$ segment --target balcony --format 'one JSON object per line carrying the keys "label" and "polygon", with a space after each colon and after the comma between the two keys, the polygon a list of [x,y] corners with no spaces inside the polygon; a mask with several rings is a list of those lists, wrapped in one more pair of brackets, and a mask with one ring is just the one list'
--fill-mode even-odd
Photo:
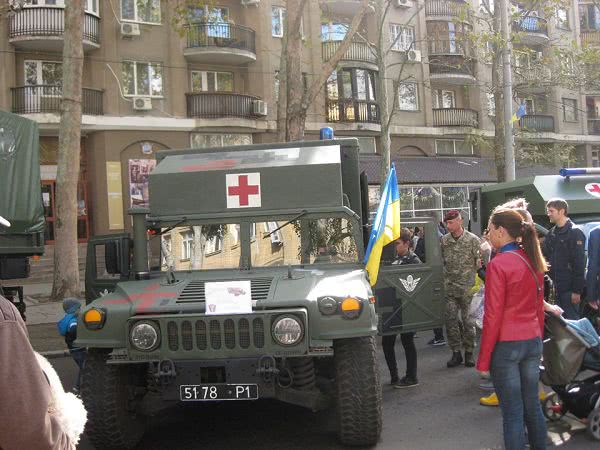
{"label": "balcony", "polygon": [[441,0],[428,0],[425,4],[425,8],[426,20],[433,20],[440,21],[438,20],[451,21],[460,18],[466,23],[470,23],[469,7],[466,3],[461,1]]}
{"label": "balcony", "polygon": [[188,61],[206,64],[215,64],[239,66],[256,61],[255,36],[254,30],[243,26],[226,23],[193,23],[186,26],[187,42],[184,55]]}
{"label": "balcony", "polygon": [[554,117],[547,115],[524,115],[519,121],[519,126],[522,131],[533,132],[555,132],[554,121]]}
{"label": "balcony", "polygon": [[429,60],[430,80],[452,84],[463,85],[476,84],[475,71],[475,64],[470,55],[471,51],[469,46],[464,46],[455,41],[429,41]]}
{"label": "balcony", "polygon": [[210,119],[217,118],[225,118],[229,117],[233,118],[254,119],[259,118],[254,112],[254,101],[259,100],[261,98],[249,95],[226,92],[197,92],[193,93],[186,93],[187,117],[204,118]]}
{"label": "balcony", "polygon": [[470,127],[477,128],[479,123],[478,120],[478,112],[472,109],[460,108],[435,108],[433,111],[433,124],[437,127]]}
{"label": "balcony", "polygon": [[350,99],[336,99],[338,100],[326,99],[326,108],[327,122],[373,123],[380,124],[379,105],[374,101]]}
{"label": "balcony", "polygon": [[[63,38],[65,29],[64,24],[64,7],[38,6],[28,6],[14,13],[9,20],[9,42],[19,49],[58,52],[63,52]],[[83,44],[84,52],[100,48],[100,18],[93,14],[85,12],[83,31]]]}
{"label": "balcony", "polygon": [[[325,14],[332,16],[347,17],[354,17],[358,12],[360,8],[361,0],[320,0],[320,4],[321,8]],[[371,13],[375,10],[372,5],[369,5],[367,13]]]}
{"label": "balcony", "polygon": [[582,46],[600,46],[600,30],[592,29],[582,29],[580,33]]}
{"label": "balcony", "polygon": [[[11,109],[13,113],[20,114],[51,113],[60,114],[61,108],[62,87],[59,85],[31,85],[11,88],[12,98],[12,105]],[[103,115],[103,90],[87,88],[82,88],[82,114],[87,115]]]}
{"label": "balcony", "polygon": [[551,83],[551,71],[547,66],[539,65],[533,65],[530,67],[516,67],[514,73],[514,90],[524,93],[541,93],[545,92]]}
{"label": "balcony", "polygon": [[532,46],[540,45],[544,45],[549,42],[547,21],[541,17],[531,16],[524,16],[517,20],[513,21],[512,28],[513,32],[520,33],[519,39],[519,43]]}
{"label": "balcony", "polygon": [[[376,50],[374,46],[368,43],[362,42],[352,42],[340,61],[340,66],[348,66],[364,68],[377,71],[378,70],[376,54]],[[322,60],[325,62],[329,60],[334,54],[342,43],[342,41],[326,41],[322,43]]]}

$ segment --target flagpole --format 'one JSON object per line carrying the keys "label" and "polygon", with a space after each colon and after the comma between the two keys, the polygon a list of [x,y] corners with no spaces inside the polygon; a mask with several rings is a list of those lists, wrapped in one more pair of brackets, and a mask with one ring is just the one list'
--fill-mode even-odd
{"label": "flagpole", "polygon": [[508,16],[508,7],[507,0],[500,0],[501,28],[502,37],[505,43],[502,53],[503,71],[503,88],[504,110],[504,145],[505,167],[505,181],[510,181],[515,180],[515,157],[513,136],[512,111],[512,79],[511,56],[511,47],[510,32]]}

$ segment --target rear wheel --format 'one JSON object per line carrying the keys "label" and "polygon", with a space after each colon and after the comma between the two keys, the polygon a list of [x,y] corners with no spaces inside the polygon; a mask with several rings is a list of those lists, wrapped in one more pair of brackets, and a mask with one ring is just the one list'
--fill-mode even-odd
{"label": "rear wheel", "polygon": [[553,422],[559,420],[566,414],[565,407],[562,401],[559,397],[556,392],[547,395],[545,399],[542,402],[542,410],[544,415],[548,420]]}
{"label": "rear wheel", "polygon": [[589,415],[588,414],[587,433],[589,437],[596,440],[600,440],[600,409],[593,409]]}
{"label": "rear wheel", "polygon": [[140,391],[143,391],[143,368],[139,365],[107,365],[108,352],[101,350],[89,350],[86,359],[82,372],[81,395],[88,413],[88,421],[86,427],[86,433],[96,448],[115,450],[124,450],[133,448],[140,442],[145,430],[145,418],[136,412],[136,406],[140,399]]}
{"label": "rear wheel", "polygon": [[361,446],[375,445],[379,438],[382,426],[382,395],[376,354],[375,337],[362,337],[358,338],[335,340],[334,347],[335,383],[337,402],[337,414],[339,439],[344,445]]}

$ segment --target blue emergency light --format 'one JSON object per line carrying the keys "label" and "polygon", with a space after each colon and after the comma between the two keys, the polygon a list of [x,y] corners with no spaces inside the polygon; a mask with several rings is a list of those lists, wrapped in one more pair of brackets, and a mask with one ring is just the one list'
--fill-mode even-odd
{"label": "blue emergency light", "polygon": [[329,127],[324,127],[320,129],[320,140],[329,140],[334,139],[334,133],[333,128]]}
{"label": "blue emergency light", "polygon": [[565,177],[577,176],[594,175],[600,175],[600,168],[561,168],[559,172],[560,176]]}

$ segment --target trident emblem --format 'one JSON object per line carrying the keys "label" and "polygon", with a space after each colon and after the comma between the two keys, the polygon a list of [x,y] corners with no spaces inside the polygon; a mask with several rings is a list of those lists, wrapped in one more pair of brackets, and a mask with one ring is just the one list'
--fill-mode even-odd
{"label": "trident emblem", "polygon": [[415,278],[411,275],[407,275],[406,279],[399,278],[403,286],[406,290],[408,292],[413,292],[416,288],[420,280],[420,278]]}

